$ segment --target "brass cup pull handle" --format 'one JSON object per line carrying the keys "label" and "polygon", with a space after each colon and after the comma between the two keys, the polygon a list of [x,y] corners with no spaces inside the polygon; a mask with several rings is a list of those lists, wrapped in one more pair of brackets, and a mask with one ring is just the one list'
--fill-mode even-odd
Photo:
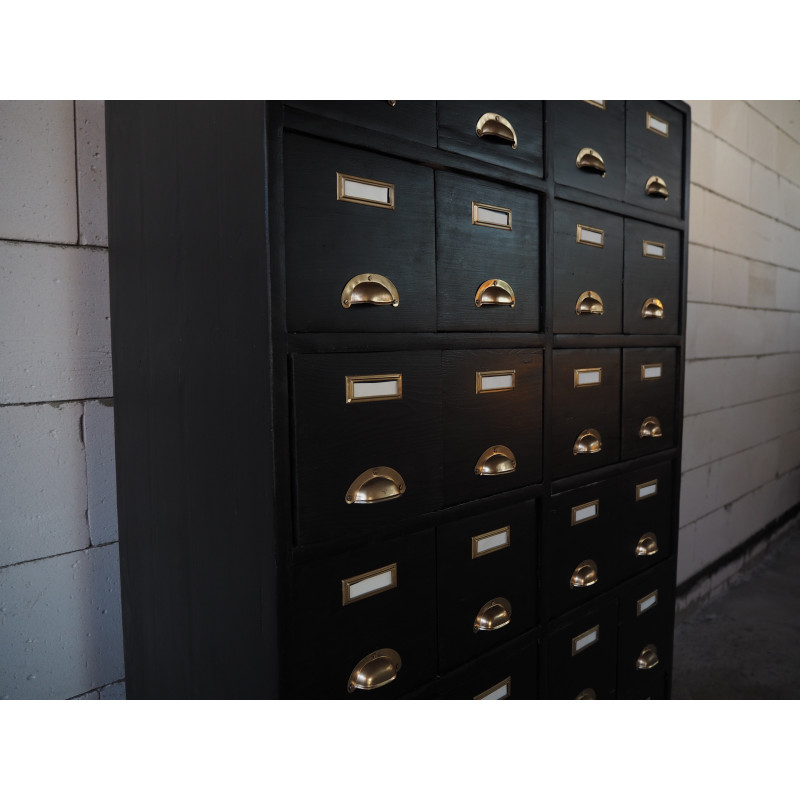
{"label": "brass cup pull handle", "polygon": [[475,298],[475,304],[477,308],[486,305],[493,305],[498,306],[505,305],[513,308],[515,305],[515,295],[511,286],[506,282],[500,279],[490,279],[481,284],[476,293]]}
{"label": "brass cup pull handle", "polygon": [[352,671],[347,683],[347,690],[349,694],[357,690],[374,690],[386,685],[394,680],[402,666],[401,658],[395,650],[388,648],[384,648],[373,652],[359,661]]}
{"label": "brass cup pull handle", "polygon": [[516,459],[513,453],[509,448],[502,445],[496,445],[488,448],[482,453],[475,466],[475,474],[479,476],[496,476],[514,472],[516,468]]}
{"label": "brass cup pull handle", "polygon": [[600,433],[595,429],[587,429],[580,433],[575,442],[573,449],[573,455],[586,454],[592,454],[601,452],[602,448],[602,442]]}
{"label": "brass cup pull handle", "polygon": [[659,419],[651,416],[646,418],[642,423],[639,430],[639,438],[645,438],[649,437],[654,438],[658,438],[662,437],[662,431]]}
{"label": "brass cup pull handle", "polygon": [[653,644],[648,644],[643,648],[636,661],[636,668],[640,670],[651,670],[659,664],[659,660],[656,646]]}
{"label": "brass cup pull handle", "polygon": [[570,579],[570,588],[585,588],[593,585],[598,582],[598,571],[596,563],[592,560],[585,560],[576,567]]}
{"label": "brass cup pull handle", "polygon": [[658,546],[656,534],[648,532],[642,535],[637,542],[635,549],[635,553],[636,557],[648,557],[658,553]]}
{"label": "brass cup pull handle", "polygon": [[575,310],[577,315],[594,314],[604,315],[604,307],[602,299],[599,294],[590,290],[582,293],[579,297],[576,303]]}
{"label": "brass cup pull handle", "polygon": [[517,149],[517,135],[511,123],[503,116],[493,113],[486,113],[480,117],[476,125],[476,134],[479,138],[488,137],[500,140],[511,144],[512,149]]}
{"label": "brass cup pull handle", "polygon": [[595,690],[591,688],[586,688],[577,695],[575,699],[578,700],[596,700],[597,696]]}
{"label": "brass cup pull handle", "polygon": [[665,182],[662,178],[654,175],[649,178],[646,182],[645,191],[646,195],[655,197],[659,197],[667,200],[669,196],[669,192]]}
{"label": "brass cup pull handle", "polygon": [[590,148],[586,147],[580,150],[577,155],[576,162],[576,167],[585,171],[599,174],[604,178],[606,174],[606,169],[604,161],[600,153]]}
{"label": "brass cup pull handle", "polygon": [[664,310],[663,303],[657,298],[648,298],[643,305],[641,312],[641,318],[646,319],[650,318],[657,319],[664,319]]}
{"label": "brass cup pull handle", "polygon": [[341,301],[342,306],[347,309],[355,305],[368,305],[397,307],[399,303],[399,294],[393,282],[384,276],[374,273],[369,274],[365,273],[356,276],[349,281],[342,292]]}
{"label": "brass cup pull handle", "polygon": [[510,602],[505,597],[496,597],[484,604],[479,611],[475,619],[473,626],[473,632],[476,633],[484,631],[493,631],[506,626],[511,622],[511,615],[512,611]]}
{"label": "brass cup pull handle", "polygon": [[405,492],[406,486],[402,476],[395,470],[388,467],[381,466],[364,470],[351,484],[346,493],[345,500],[346,504],[368,504],[397,499]]}

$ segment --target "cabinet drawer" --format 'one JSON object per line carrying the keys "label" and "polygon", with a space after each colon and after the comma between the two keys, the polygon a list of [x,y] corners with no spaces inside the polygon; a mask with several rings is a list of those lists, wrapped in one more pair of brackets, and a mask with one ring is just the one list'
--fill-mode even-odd
{"label": "cabinet drawer", "polygon": [[554,288],[553,297],[553,328],[555,333],[620,333],[622,329],[623,223],[623,218],[609,213],[562,201],[555,202]]}
{"label": "cabinet drawer", "polygon": [[433,170],[381,155],[287,133],[285,140],[285,187],[287,318],[290,331],[435,331],[435,283]]}
{"label": "cabinet drawer", "polygon": [[507,350],[445,351],[442,355],[443,406],[447,410],[443,420],[444,444],[444,496],[446,505],[452,505],[541,481],[542,447],[542,352],[537,350]]}
{"label": "cabinet drawer", "polygon": [[535,623],[536,573],[536,505],[534,500],[508,508],[442,526],[437,531],[439,672],[445,672],[533,627]]}
{"label": "cabinet drawer", "polygon": [[555,477],[563,477],[619,461],[620,371],[620,351],[616,349],[560,350],[553,352],[553,402],[555,410],[551,435],[551,454]]}
{"label": "cabinet drawer", "polygon": [[437,240],[438,324],[440,330],[535,331],[539,326],[539,223],[538,196],[532,193],[449,173],[438,173],[436,177]]}
{"label": "cabinet drawer", "polygon": [[333,119],[432,146],[436,147],[436,101],[391,101],[381,100],[349,101],[345,100],[324,101],[293,100],[284,102],[288,105]]}
{"label": "cabinet drawer", "polygon": [[[626,157],[627,167],[626,200],[636,205],[678,217],[683,214],[683,164],[684,114],[660,101],[627,101],[626,114]],[[666,190],[668,197],[663,196]]]}
{"label": "cabinet drawer", "polygon": [[[432,679],[436,675],[435,564],[434,531],[426,530],[393,542],[370,542],[336,557],[294,567],[291,591],[289,635],[293,657],[289,674],[294,698],[390,699],[406,693]],[[357,688],[350,684],[351,675],[360,661],[375,653],[379,655],[363,665]],[[392,650],[400,659],[399,670],[392,654]]]}
{"label": "cabinet drawer", "polygon": [[438,142],[439,148],[494,164],[518,170],[537,177],[542,176],[542,128],[542,101],[439,101],[438,106]]}
{"label": "cabinet drawer", "polygon": [[625,333],[652,333],[677,334],[680,329],[680,291],[681,257],[680,232],[630,219],[625,219],[624,294],[623,326]]}
{"label": "cabinet drawer", "polygon": [[297,543],[304,544],[362,534],[441,506],[441,471],[440,352],[393,352],[389,353],[294,355],[292,363],[295,415],[294,426],[296,473],[295,495],[298,524]]}
{"label": "cabinet drawer", "polygon": [[625,188],[625,101],[576,101],[555,101],[547,103],[549,119],[555,130],[554,145],[554,173],[556,182],[606,197],[623,201]]}

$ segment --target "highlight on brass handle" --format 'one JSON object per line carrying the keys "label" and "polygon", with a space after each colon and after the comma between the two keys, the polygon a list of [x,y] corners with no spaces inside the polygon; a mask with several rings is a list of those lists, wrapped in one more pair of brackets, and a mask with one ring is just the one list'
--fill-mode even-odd
{"label": "highlight on brass handle", "polygon": [[578,700],[596,700],[597,696],[595,690],[591,688],[586,688],[577,695],[575,699]]}
{"label": "highlight on brass handle", "polygon": [[665,181],[661,178],[654,175],[647,179],[645,189],[645,193],[649,196],[660,197],[666,200],[670,196]]}
{"label": "highlight on brass handle", "polygon": [[486,113],[480,117],[476,125],[476,135],[480,138],[486,136],[493,137],[511,143],[512,150],[517,148],[517,135],[512,125],[507,119],[500,115],[493,113]]}
{"label": "highlight on brass handle", "polygon": [[602,443],[600,433],[595,429],[585,429],[576,439],[573,449],[573,455],[584,454],[591,454],[600,452],[602,449]]}
{"label": "highlight on brass handle", "polygon": [[656,645],[652,644],[648,644],[643,648],[636,661],[636,668],[640,670],[648,670],[652,669],[658,665],[659,661]]}
{"label": "highlight on brass handle", "polygon": [[657,536],[653,533],[649,532],[642,535],[637,542],[635,549],[635,553],[636,557],[646,557],[654,555],[658,553]]}
{"label": "highlight on brass handle", "polygon": [[401,658],[395,650],[388,648],[384,648],[371,653],[359,661],[352,671],[347,683],[347,690],[349,694],[357,690],[374,690],[386,685],[394,680],[402,666]]}
{"label": "highlight on brass handle", "polygon": [[585,560],[576,567],[570,579],[570,588],[583,588],[591,586],[597,583],[598,579],[598,572],[596,563],[592,560]]}
{"label": "highlight on brass handle", "polygon": [[479,476],[495,476],[514,472],[516,468],[516,460],[512,451],[507,447],[500,445],[496,445],[488,448],[482,453],[475,466],[475,474]]}
{"label": "highlight on brass handle", "polygon": [[507,282],[499,279],[490,279],[481,284],[476,293],[475,298],[475,303],[476,307],[480,307],[484,305],[506,305],[511,307],[515,307],[515,295],[513,290]]}
{"label": "highlight on brass handle", "polygon": [[595,292],[590,290],[582,293],[579,297],[576,303],[575,310],[577,315],[590,314],[596,314],[603,315],[604,311],[604,306],[601,297]]}
{"label": "highlight on brass handle", "polygon": [[596,151],[590,148],[585,147],[578,152],[576,160],[576,166],[580,169],[590,172],[601,174],[601,177],[605,177],[606,173],[605,163],[601,155]]}
{"label": "highlight on brass handle", "polygon": [[640,427],[639,434],[640,439],[649,437],[654,438],[660,438],[662,435],[662,430],[658,418],[650,416],[646,418],[642,423]]}
{"label": "highlight on brass handle", "polygon": [[345,500],[347,504],[370,504],[399,498],[405,491],[406,487],[402,476],[392,468],[382,466],[364,470],[351,484],[346,493]]}
{"label": "highlight on brass handle", "polygon": [[393,282],[384,276],[375,273],[369,274],[364,273],[356,276],[349,281],[342,292],[341,303],[344,308],[349,308],[354,305],[363,304],[381,306],[391,305],[396,308],[399,304],[399,294]]}
{"label": "highlight on brass handle", "polygon": [[644,320],[648,318],[663,319],[664,317],[664,312],[663,303],[657,298],[648,298],[643,305],[641,312],[641,316]]}
{"label": "highlight on brass handle", "polygon": [[479,611],[475,619],[473,626],[473,632],[476,633],[483,631],[493,631],[508,625],[511,621],[511,615],[512,611],[510,602],[505,597],[496,597],[484,604]]}

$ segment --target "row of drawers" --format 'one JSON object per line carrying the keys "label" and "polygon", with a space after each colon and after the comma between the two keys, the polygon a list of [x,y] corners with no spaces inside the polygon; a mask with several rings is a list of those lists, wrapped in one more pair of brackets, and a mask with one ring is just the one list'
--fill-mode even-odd
{"label": "row of drawers", "polygon": [[[546,121],[553,129],[554,179],[558,183],[676,216],[682,214],[684,115],[673,107],[658,101],[555,101],[545,104]],[[424,101],[387,101],[349,102],[291,101],[287,103],[317,114],[408,139],[491,164],[512,168],[537,177],[543,176],[543,106],[541,101]]]}
{"label": "row of drawers", "polygon": [[[540,312],[540,197],[537,193],[451,173],[357,149],[286,134],[286,220],[287,323],[290,331],[537,331],[543,327]],[[557,333],[595,333],[676,334],[680,329],[681,232],[564,201],[555,201],[555,229],[553,330]]]}
{"label": "row of drawers", "polygon": [[328,354],[300,354],[292,356],[297,527],[297,544],[344,540],[432,511],[542,482],[543,445],[549,447],[557,478],[668,449],[674,445],[675,351],[672,347],[553,351],[553,400],[556,411],[546,437],[542,427],[543,352],[535,349]]}

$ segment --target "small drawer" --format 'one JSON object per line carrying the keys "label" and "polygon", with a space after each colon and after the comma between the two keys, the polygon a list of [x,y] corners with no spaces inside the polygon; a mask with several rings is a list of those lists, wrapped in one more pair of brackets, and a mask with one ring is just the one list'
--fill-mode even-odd
{"label": "small drawer", "polygon": [[565,185],[617,200],[623,200],[625,191],[625,101],[575,101],[555,101],[546,103],[548,122],[554,126],[554,173],[556,182]]}
{"label": "small drawer", "polygon": [[287,133],[285,140],[285,173],[287,320],[290,331],[435,331],[435,283],[433,170],[393,158]]}
{"label": "small drawer", "polygon": [[555,206],[554,286],[553,299],[553,328],[555,333],[620,333],[622,329],[623,223],[623,218],[609,213],[557,200]]}
{"label": "small drawer", "polygon": [[389,101],[383,100],[349,101],[345,100],[327,101],[291,100],[284,103],[291,106],[338,121],[356,125],[405,139],[422,143],[431,146],[436,146],[436,101]]}
{"label": "small drawer", "polygon": [[598,349],[594,350],[557,350],[553,352],[553,405],[558,410],[554,417],[551,434],[551,454],[555,477],[564,477],[619,461],[620,371],[620,351],[616,349]]}
{"label": "small drawer", "polygon": [[298,699],[390,699],[400,696],[433,679],[436,673],[435,560],[434,531],[425,530],[392,542],[370,542],[335,557],[294,567],[288,608],[291,667],[287,671],[292,687],[291,695]]}
{"label": "small drawer", "polygon": [[672,348],[625,348],[622,352],[622,407],[621,452],[622,459],[630,459],[669,448],[674,445],[674,431],[676,350]]}
{"label": "small drawer", "polygon": [[294,422],[297,532],[298,545],[362,535],[440,507],[441,503],[441,469],[440,352],[393,352],[389,353],[298,355],[292,357],[292,375],[296,417]]}
{"label": "small drawer", "polygon": [[437,528],[439,667],[442,674],[535,626],[536,570],[536,501],[528,502]]}
{"label": "small drawer", "polygon": [[683,215],[683,151],[685,115],[671,106],[657,101],[640,101],[627,101],[626,114],[626,153],[627,168],[626,201],[639,206],[678,217]]}
{"label": "small drawer", "polygon": [[543,141],[542,101],[508,101],[439,101],[438,106],[438,144],[441,149],[540,177],[543,173],[542,145]]}
{"label": "small drawer", "polygon": [[438,326],[441,331],[534,331],[539,329],[539,221],[538,198],[536,194],[450,173],[438,173],[436,177],[437,289]]}
{"label": "small drawer", "polygon": [[680,287],[682,253],[679,232],[666,228],[630,219],[625,219],[624,296],[623,324],[625,333],[648,334],[677,334],[680,330]]}
{"label": "small drawer", "polygon": [[542,351],[522,349],[515,350],[444,351],[442,357],[443,407],[447,410],[443,419],[444,453],[444,505],[451,505],[540,482],[542,475]]}

